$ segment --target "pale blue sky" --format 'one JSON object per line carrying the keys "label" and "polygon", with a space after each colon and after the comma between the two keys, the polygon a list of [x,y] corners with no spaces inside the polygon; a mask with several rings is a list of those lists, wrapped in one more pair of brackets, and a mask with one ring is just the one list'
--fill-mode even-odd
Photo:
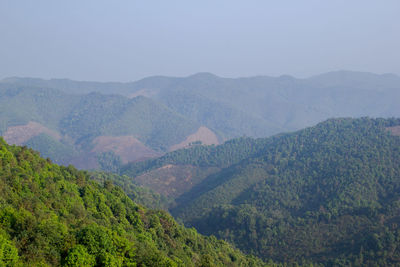
{"label": "pale blue sky", "polygon": [[0,78],[11,76],[29,76],[47,78],[68,78],[80,80],[117,81],[130,81],[153,75],[183,76],[204,71],[227,77],[288,74],[300,77],[341,69],[400,74],[400,0],[350,0],[320,1],[302,0],[256,1],[212,0],[190,1],[186,0],[130,1],[71,0],[65,1],[43,0],[0,0]]}

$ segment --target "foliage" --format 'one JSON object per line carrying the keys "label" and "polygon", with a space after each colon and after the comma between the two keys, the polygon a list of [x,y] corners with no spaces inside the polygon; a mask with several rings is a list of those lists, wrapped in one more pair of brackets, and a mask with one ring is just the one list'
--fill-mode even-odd
{"label": "foliage", "polygon": [[[333,117],[351,116],[355,117],[366,116],[381,117],[400,116],[398,101],[400,97],[400,78],[395,75],[378,75],[370,73],[340,71],[320,75],[306,79],[298,79],[289,76],[273,77],[261,76],[235,79],[223,78],[207,73],[201,73],[183,78],[157,76],[146,78],[136,82],[120,83],[82,82],[61,79],[44,80],[29,78],[11,78],[0,81],[0,135],[4,133],[10,126],[23,125],[32,120],[70,137],[75,150],[80,151],[81,155],[74,156],[75,161],[61,162],[65,164],[81,162],[88,158],[84,152],[90,151],[93,139],[100,135],[115,136],[134,136],[147,146],[158,152],[167,152],[172,145],[179,144],[189,135],[194,133],[201,126],[208,127],[222,140],[243,136],[264,137],[281,132],[297,130]],[[95,168],[91,161],[87,159],[85,168]],[[39,151],[44,153],[47,147],[40,147]],[[56,158],[64,158],[63,154],[58,154]]]}
{"label": "foliage", "polygon": [[148,208],[155,209],[160,209],[167,210],[173,200],[166,197],[162,195],[158,194],[149,188],[137,185],[130,177],[123,175],[122,176],[115,174],[102,171],[91,171],[89,174],[90,179],[94,180],[102,184],[111,183],[118,186],[122,188],[127,195],[131,199],[135,202]]}
{"label": "foliage", "polygon": [[200,125],[171,110],[159,102],[143,97],[130,98],[116,95],[104,95],[97,93],[92,93],[85,95],[72,95],[56,90],[0,83],[0,134],[4,134],[9,127],[23,125],[31,121],[36,122],[60,134],[67,142],[60,142],[44,134],[35,136],[23,144],[36,149],[56,162],[66,165],[79,157],[82,161],[87,159],[87,154],[93,147],[92,141],[99,136],[133,136],[139,140],[146,146],[155,150],[163,152],[167,151],[170,146],[180,143],[189,135],[195,132]]}
{"label": "foliage", "polygon": [[223,170],[196,186],[176,200],[179,205],[171,211],[178,218],[184,221],[186,225],[196,227],[201,233],[214,235],[232,242],[245,251],[254,253],[265,259],[271,258],[275,260],[285,262],[309,260],[332,265],[344,264],[367,265],[396,265],[400,256],[400,231],[398,227],[400,190],[400,138],[389,133],[384,128],[395,125],[400,125],[400,119],[363,119],[341,119],[329,120],[316,126],[294,133],[270,138],[271,142],[260,153]]}
{"label": "foliage", "polygon": [[264,265],[260,260],[244,255],[226,243],[215,238],[202,236],[193,229],[187,229],[178,224],[166,212],[149,210],[136,204],[118,187],[106,182],[102,185],[89,179],[90,173],[76,170],[73,166],[66,167],[53,164],[48,160],[40,158],[38,153],[26,147],[9,146],[0,138],[0,263],[4,265],[57,266],[200,266],[206,257],[208,263],[218,266],[257,266]]}
{"label": "foliage", "polygon": [[11,266],[9,267],[20,265],[21,262],[19,260],[18,251],[17,249],[12,242],[5,237],[1,232],[0,234],[0,266]]}
{"label": "foliage", "polygon": [[22,125],[27,123],[30,121],[35,121],[44,125],[51,129],[56,129],[60,120],[70,112],[71,107],[73,107],[77,101],[78,97],[66,94],[58,90],[50,89],[37,88],[29,86],[24,86],[0,84],[0,133],[2,133],[10,126]]}
{"label": "foliage", "polygon": [[[400,119],[343,119],[330,119],[313,127],[293,133],[279,135],[264,139],[240,138],[219,146],[199,146],[166,154],[161,158],[125,166],[121,169],[131,175],[136,175],[170,164],[190,164],[199,168],[206,166],[222,166],[219,171],[208,176],[175,199],[175,205],[169,206],[171,212],[177,219],[207,235],[212,234],[231,242],[244,251],[258,255],[266,260],[270,258],[282,262],[322,263],[328,265],[398,265],[400,256],[399,204],[400,200],[400,137],[392,135],[385,128],[400,125]],[[131,183],[134,179],[126,180],[126,184]]]}
{"label": "foliage", "polygon": [[213,146],[197,145],[192,147],[171,152],[166,154],[162,157],[141,162],[130,163],[121,167],[120,173],[126,175],[133,177],[145,172],[161,167],[167,164],[188,165],[203,167],[214,167],[223,168],[239,162],[244,159],[261,151],[268,142],[268,139],[256,139],[245,137],[232,139],[219,146]]}
{"label": "foliage", "polygon": [[47,158],[51,158],[55,163],[60,164],[67,162],[73,158],[77,153],[72,145],[66,144],[51,137],[45,134],[40,134],[33,137],[26,142],[25,145],[35,150],[40,150],[41,156]]}
{"label": "foliage", "polygon": [[219,77],[209,73],[200,73],[186,77],[175,77],[155,76],[146,78],[135,82],[119,83],[81,82],[62,79],[45,80],[28,78],[13,78],[2,81],[10,85],[31,86],[46,88],[55,88],[70,93],[86,94],[92,92],[97,92],[105,94],[119,94],[127,96],[138,95],[148,96],[187,118],[211,129],[223,137],[230,138],[244,135],[256,137],[264,137],[271,134],[299,129],[312,125],[332,117],[338,117],[349,116],[353,117],[368,116],[378,117],[400,116],[398,105],[400,81],[398,76],[390,74],[379,75],[371,73],[344,71],[336,71],[315,76],[305,79],[299,79],[285,75],[278,77],[259,76],[233,79]]}
{"label": "foliage", "polygon": [[118,172],[122,163],[122,162],[121,158],[114,153],[110,151],[108,152],[104,152],[100,154],[97,156],[97,160],[99,164],[101,170],[108,172]]}
{"label": "foliage", "polygon": [[250,112],[246,112],[234,105],[229,105],[224,101],[220,101],[224,98],[222,97],[216,100],[202,95],[203,91],[190,91],[186,88],[181,90],[176,90],[164,91],[156,98],[171,109],[189,118],[190,119],[208,127],[226,138],[236,137],[242,135],[246,135],[258,137],[271,135],[271,134],[279,132],[279,127]]}
{"label": "foliage", "polygon": [[81,97],[79,103],[72,109],[70,113],[61,120],[59,125],[61,132],[70,136],[83,145],[88,145],[93,138],[100,136],[116,136],[131,135],[135,136],[145,144],[154,149],[164,151],[170,146],[179,143],[188,135],[196,131],[196,124],[192,123],[180,115],[175,113],[164,106],[154,101],[144,97],[138,97],[131,99],[122,96],[114,95],[103,95],[96,93],[92,93]]}

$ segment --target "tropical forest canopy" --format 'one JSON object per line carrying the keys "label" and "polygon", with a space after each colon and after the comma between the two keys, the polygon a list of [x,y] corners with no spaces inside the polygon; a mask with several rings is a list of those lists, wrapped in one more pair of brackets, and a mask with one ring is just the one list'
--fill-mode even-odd
{"label": "tropical forest canopy", "polygon": [[[193,226],[204,234],[212,234],[233,243],[243,251],[280,262],[302,262],[306,260],[329,265],[398,265],[400,257],[400,167],[400,119],[342,118],[328,120],[315,126],[296,132],[263,139],[240,138],[218,146],[199,146],[169,153],[158,159],[123,166],[121,172],[134,177],[126,180],[126,186],[132,183],[146,185],[159,193],[175,198],[168,202],[169,211],[187,226]],[[178,179],[190,179],[191,186],[170,183],[178,192],[171,193],[165,181],[170,181],[172,176]],[[186,171],[187,175],[183,177],[170,171],[174,168]],[[162,182],[162,188],[152,181]]]}
{"label": "tropical forest canopy", "polygon": [[197,233],[195,229],[188,229],[176,223],[174,219],[164,211],[150,210],[133,202],[119,187],[115,186],[108,180],[98,183],[89,178],[102,174],[91,174],[85,171],[79,171],[72,166],[66,167],[60,166],[40,157],[38,153],[26,147],[7,145],[0,137],[0,266],[7,266],[214,266],[266,266],[260,259],[244,255],[225,242],[212,237],[206,237]]}

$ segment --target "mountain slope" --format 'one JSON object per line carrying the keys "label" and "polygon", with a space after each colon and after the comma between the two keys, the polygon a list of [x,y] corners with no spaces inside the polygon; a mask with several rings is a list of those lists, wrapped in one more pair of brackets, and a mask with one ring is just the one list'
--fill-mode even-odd
{"label": "mountain slope", "polygon": [[148,210],[134,203],[119,188],[106,181],[103,186],[89,180],[88,172],[78,171],[72,167],[59,166],[39,157],[37,153],[25,147],[9,146],[0,137],[0,249],[0,264],[7,266],[78,266],[230,266],[263,266],[262,262],[254,258],[246,257],[223,241],[201,236],[193,229],[186,229],[179,225],[165,212]]}
{"label": "mountain slope", "polygon": [[[76,163],[79,168],[99,168],[99,157],[103,158],[103,153],[113,153],[115,158],[125,163],[158,156],[181,143],[202,128],[200,125],[169,109],[165,106],[150,99],[141,96],[131,99],[117,95],[104,95],[97,93],[92,93],[85,95],[72,95],[53,89],[44,89],[33,87],[23,87],[11,84],[0,84],[0,133],[8,142],[20,145],[29,145],[40,151],[44,156],[51,157],[55,162],[65,164]],[[209,134],[214,134],[205,127]]]}
{"label": "mountain slope", "polygon": [[206,179],[211,175],[218,172],[222,169],[237,163],[250,156],[259,153],[268,142],[267,139],[255,139],[242,137],[230,140],[219,146],[194,146],[189,148],[168,153],[161,157],[145,161],[126,164],[121,166],[119,173],[135,178],[124,181],[127,184],[134,183],[151,188],[155,191],[165,196],[176,198],[187,192],[193,187]]}
{"label": "mountain slope", "polygon": [[[198,74],[183,78],[172,78],[170,83],[163,82],[156,85],[150,83],[151,78],[147,78],[145,83],[140,81],[136,83],[136,91],[141,93],[152,92],[152,97],[162,102],[172,109],[179,111],[182,105],[182,94],[195,96],[200,99],[206,99],[211,102],[218,102],[221,107],[228,107],[238,112],[243,112],[254,119],[238,120],[233,120],[236,124],[239,121],[251,123],[255,119],[262,129],[269,129],[268,135],[284,131],[294,130],[313,125],[328,118],[348,116],[354,117],[367,116],[379,117],[400,116],[400,111],[397,107],[396,103],[400,96],[400,77],[393,75],[378,75],[370,73],[365,73],[345,71],[339,71],[304,79],[297,79],[289,76],[273,77],[264,76],[232,79],[222,78],[209,74]],[[232,127],[238,135],[243,134],[256,137],[265,137],[265,132],[260,132],[247,125],[246,130],[239,127]],[[186,114],[196,115],[197,113],[186,111]]]}
{"label": "mountain slope", "polygon": [[154,149],[164,151],[170,146],[176,144],[185,139],[186,136],[196,131],[199,126],[150,99],[141,96],[131,99],[122,96],[114,95],[109,96],[96,93],[92,93],[82,97],[79,102],[71,110],[71,112],[60,121],[60,128],[62,133],[70,136],[80,142],[84,142],[98,136],[125,136],[132,135],[137,137],[140,141]]}
{"label": "mountain slope", "polygon": [[[400,117],[398,102],[400,98],[400,77],[390,74],[379,75],[371,73],[339,71],[319,75],[305,79],[298,79],[286,75],[278,77],[259,76],[233,79],[219,77],[209,73],[200,73],[183,78],[156,76],[129,83],[113,83],[81,82],[66,80],[46,80],[26,78],[15,78],[5,79],[0,82],[0,133],[6,133],[10,127],[21,127],[9,131],[20,132],[32,122],[39,123],[43,134],[49,135],[50,130],[57,131],[61,138],[53,135],[52,145],[58,142],[79,153],[84,149],[88,153],[73,157],[70,161],[63,160],[62,163],[73,163],[82,168],[100,168],[98,157],[111,159],[106,165],[120,160],[124,163],[157,156],[168,151],[184,146],[188,147],[192,141],[184,141],[192,136],[204,143],[212,137],[212,144],[241,136],[264,137],[283,132],[297,130],[333,117]],[[98,137],[107,138],[118,137],[113,143],[119,141],[115,148],[104,155],[94,152],[94,140]],[[119,156],[120,147],[125,146],[136,152],[126,159],[127,152]],[[40,150],[44,152],[57,149],[45,148]],[[95,151],[105,150],[96,146]],[[119,168],[116,163],[111,169]],[[56,158],[65,158],[64,154]],[[115,156],[108,156],[111,152]]]}
{"label": "mountain slope", "polygon": [[[232,242],[245,251],[252,252],[261,257],[284,262],[309,260],[330,265],[398,265],[400,257],[400,231],[398,227],[400,215],[400,138],[398,134],[400,119],[332,119],[300,131],[247,142],[249,148],[251,143],[256,144],[251,152],[224,165],[222,160],[220,169],[205,177],[189,188],[185,187],[175,199],[175,204],[170,207],[172,214],[187,225],[196,227],[201,233],[214,235]],[[146,172],[145,168],[131,168],[138,176],[145,175],[150,179],[155,167],[159,169],[168,164],[191,164],[197,168],[210,167],[202,159],[212,159],[213,151],[224,150],[224,145],[214,147],[197,147],[198,153],[193,149],[168,154],[159,159],[141,163],[150,169]],[[232,150],[232,157],[242,155],[243,149]],[[158,179],[163,179],[163,172],[158,171]],[[151,180],[146,183],[151,186]]]}
{"label": "mountain slope", "polygon": [[66,94],[61,91],[52,89],[44,89],[28,86],[24,87],[11,84],[0,84],[0,133],[4,133],[10,126],[24,125],[32,121],[39,123],[53,130],[57,130],[59,121],[70,112],[71,106],[74,106],[79,100],[80,97]]}
{"label": "mountain slope", "polygon": [[371,73],[348,71],[336,71],[322,74],[305,79],[298,79],[286,75],[278,77],[259,76],[244,78],[222,78],[209,73],[200,73],[183,78],[158,76],[150,77],[134,82],[124,83],[108,83],[80,82],[61,80],[48,80],[15,78],[2,80],[3,84],[39,86],[55,88],[69,92],[77,91],[79,87],[84,93],[94,91],[111,94],[121,94],[131,97],[135,97],[140,95],[152,98],[185,117],[209,128],[225,139],[242,136],[263,137],[281,132],[295,130],[310,126],[332,117],[359,117],[363,116],[380,117],[400,116],[400,111],[396,100],[400,98],[400,77],[392,74],[379,75]]}
{"label": "mountain slope", "polygon": [[216,175],[215,180],[224,181],[213,188],[200,184],[187,193],[190,198],[182,196],[184,205],[174,209],[173,214],[190,225],[195,226],[203,233],[216,235],[228,239],[244,250],[257,252],[259,256],[270,257],[280,261],[299,260],[304,257],[319,262],[342,260],[346,262],[393,264],[397,262],[398,257],[396,237],[399,233],[397,229],[400,182],[400,139],[396,136],[392,136],[383,128],[395,122],[368,119],[352,120],[330,120],[317,126],[297,133],[280,137],[258,157],[251,158]]}

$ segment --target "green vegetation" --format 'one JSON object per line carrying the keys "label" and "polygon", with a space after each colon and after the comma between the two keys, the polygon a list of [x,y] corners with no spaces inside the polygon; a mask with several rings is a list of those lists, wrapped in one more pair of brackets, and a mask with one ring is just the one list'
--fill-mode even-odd
{"label": "green vegetation", "polygon": [[[334,117],[358,117],[362,116],[383,117],[400,116],[398,105],[400,81],[400,77],[393,75],[379,75],[368,73],[338,71],[304,79],[298,79],[289,76],[273,77],[261,76],[235,79],[223,78],[207,73],[201,73],[182,78],[157,76],[146,78],[136,82],[120,83],[82,82],[61,79],[46,80],[27,78],[11,78],[0,81],[0,135],[9,127],[35,121],[68,137],[66,143],[73,146],[79,153],[71,160],[61,162],[66,165],[73,163],[80,168],[100,168],[96,161],[96,155],[84,154],[91,149],[93,139],[101,135],[114,136],[134,136],[147,147],[160,153],[168,152],[172,145],[179,144],[189,135],[195,133],[200,126],[205,126],[215,133],[221,141],[242,136],[259,137],[263,138],[274,134],[301,129]],[[155,157],[158,153],[145,154],[144,158]],[[40,152],[45,152],[45,148],[37,147]],[[142,159],[140,155],[129,161]],[[59,153],[56,158],[66,158]],[[138,154],[145,153],[141,149]]]}
{"label": "green vegetation", "polygon": [[110,151],[111,152],[104,152],[100,154],[97,156],[97,160],[100,166],[100,169],[104,171],[109,172],[115,173],[119,171],[121,164],[122,166],[122,162],[121,158],[114,153]]}
{"label": "green vegetation", "polygon": [[26,142],[25,145],[35,150],[40,150],[41,157],[50,158],[56,163],[59,164],[67,162],[73,158],[77,153],[72,145],[63,143],[55,139],[48,135],[42,133],[38,135],[33,137]]}
{"label": "green vegetation", "polygon": [[108,182],[111,182],[115,185],[123,189],[123,190],[127,195],[131,199],[136,203],[151,209],[160,209],[167,210],[173,201],[173,199],[161,195],[146,187],[140,186],[133,182],[126,182],[130,180],[129,176],[122,175],[122,176],[108,172],[100,171],[91,171],[89,174],[90,179],[96,181],[101,184]]}
{"label": "green vegetation", "polygon": [[[283,262],[314,262],[330,266],[375,266],[400,265],[400,251],[400,151],[400,137],[393,135],[385,128],[400,125],[400,119],[362,119],[332,119],[300,131],[257,140],[242,138],[220,146],[199,146],[167,154],[159,159],[127,166],[121,169],[138,174],[168,164],[190,164],[194,166],[223,166],[220,170],[208,176],[175,199],[175,205],[169,207],[172,214],[186,225],[195,227],[201,234],[211,234],[231,242],[244,251],[255,254],[263,258]],[[133,181],[128,179],[127,184]]]}
{"label": "green vegetation", "polygon": [[165,151],[170,146],[180,142],[188,135],[196,131],[196,125],[192,123],[180,115],[169,110],[164,106],[144,97],[139,97],[131,99],[122,96],[112,95],[103,95],[96,93],[92,93],[82,97],[79,102],[66,117],[61,120],[59,126],[62,133],[72,137],[72,138],[85,145],[89,144],[96,136],[116,136],[131,135],[135,136],[146,145],[156,150]]}
{"label": "green vegetation", "polygon": [[[131,163],[121,166],[119,174],[127,178],[119,181],[118,184],[125,189],[130,187],[139,185],[150,188],[164,196],[176,198],[180,196],[194,186],[200,183],[214,186],[210,179],[214,173],[218,173],[222,168],[226,168],[260,152],[269,143],[268,139],[255,139],[243,137],[230,140],[219,146],[210,146],[198,145],[168,153],[161,157],[141,162]],[[176,205],[175,200],[162,201],[161,206],[152,206],[165,209]],[[166,165],[168,168],[161,168]],[[134,177],[136,178],[129,178],[125,176]],[[184,201],[182,198],[177,200]],[[168,167],[169,163],[173,165]]]}
{"label": "green vegetation", "polygon": [[38,153],[26,147],[9,146],[0,137],[0,266],[162,266],[262,266],[262,262],[256,258],[245,256],[225,242],[212,237],[201,236],[193,229],[187,229],[178,224],[166,212],[149,210],[136,204],[118,187],[107,181],[100,184],[89,179],[91,175],[87,172],[77,170],[71,166],[65,167],[53,164],[49,160],[41,159]]}
{"label": "green vegetation", "polygon": [[[238,138],[219,146],[205,146],[195,143],[188,149],[168,153],[160,158],[121,166],[120,156],[113,152],[92,152],[95,137],[131,135],[156,152],[164,152],[203,125],[211,129],[222,139],[235,136],[264,136],[283,130],[298,129],[334,116],[399,116],[398,104],[400,79],[396,76],[361,73],[336,72],[301,80],[286,76],[276,78],[266,77],[227,79],[207,74],[199,74],[184,78],[153,77],[133,83],[82,83],[70,81],[8,80],[0,84],[0,133],[4,134],[9,127],[36,122],[50,134],[52,130],[61,136],[60,142],[44,133],[23,141],[57,163],[80,162],[131,177],[99,173],[79,172],[71,167],[60,167],[38,157],[36,153],[26,148],[8,146],[2,142],[0,198],[0,265],[14,265],[29,262],[36,264],[65,265],[75,262],[82,264],[127,264],[132,261],[140,265],[171,262],[181,265],[213,261],[218,265],[250,260],[242,255],[225,258],[233,249],[217,240],[203,237],[178,225],[164,212],[149,211],[133,203],[118,187],[112,186],[109,180],[120,186],[138,203],[170,210],[177,219],[207,235],[211,234],[231,242],[244,251],[281,262],[315,262],[330,265],[400,265],[400,229],[400,193],[400,137],[392,135],[384,128],[400,124],[397,119],[333,119],[301,131],[262,139]],[[81,90],[130,95],[144,94],[152,98],[98,94],[74,95],[44,87],[77,92]],[[139,184],[147,184],[150,189],[139,188]],[[168,192],[168,197],[154,193]],[[173,221],[173,231],[167,226]],[[181,175],[175,174],[181,170],[186,171]],[[101,181],[100,187],[93,180]],[[182,237],[189,238],[189,244]]]}
{"label": "green vegetation", "polygon": [[72,106],[73,108],[79,97],[66,94],[60,91],[52,89],[33,88],[28,86],[24,86],[0,84],[0,133],[3,134],[7,127],[26,124],[30,121],[34,121],[45,125],[51,129],[56,129],[60,120],[69,113]]}
{"label": "green vegetation", "polygon": [[[0,134],[4,135],[8,127],[25,125],[29,122],[41,123],[41,127],[49,129],[60,135],[63,140],[59,141],[45,135],[37,135],[28,140],[24,140],[23,144],[38,150],[45,156],[61,164],[67,165],[79,158],[82,167],[93,168],[90,162],[97,160],[96,155],[87,154],[93,147],[93,140],[100,136],[133,136],[146,146],[156,151],[164,152],[168,150],[170,146],[177,144],[196,131],[200,125],[169,109],[164,105],[144,97],[138,97],[131,99],[123,96],[113,95],[102,95],[98,93],[91,93],[87,95],[70,95],[57,90],[18,86],[13,84],[0,84]],[[118,166],[111,167],[112,162],[106,162],[104,157],[100,156],[102,160],[101,165],[106,165],[110,168],[117,168]],[[25,133],[14,133],[15,137],[21,136]],[[33,131],[27,128],[26,132]]]}
{"label": "green vegetation", "polygon": [[162,157],[141,162],[131,163],[122,166],[120,172],[125,175],[132,177],[134,177],[141,173],[161,167],[167,164],[190,165],[201,167],[214,167],[223,168],[239,162],[244,159],[256,154],[261,151],[268,142],[268,139],[256,139],[245,137],[230,140],[219,146],[213,146],[197,145],[192,147],[171,152],[166,154]]}
{"label": "green vegetation", "polygon": [[305,259],[322,263],[351,265],[392,265],[399,264],[400,248],[400,231],[398,227],[400,190],[400,138],[389,134],[384,128],[395,124],[400,125],[400,120],[340,119],[329,121],[299,132],[272,138],[273,142],[259,156],[253,157],[214,176],[195,187],[181,197],[180,205],[172,211],[175,216],[183,220],[187,225],[194,226],[202,233],[215,235],[235,243],[239,248],[265,258],[272,258],[278,261],[301,261]]}
{"label": "green vegetation", "polygon": [[[171,87],[170,90],[161,92],[156,99],[161,102],[176,112],[185,116],[190,119],[208,127],[226,138],[232,138],[242,135],[246,135],[258,137],[262,137],[277,133],[282,130],[276,125],[269,122],[261,117],[250,112],[246,112],[239,108],[221,101],[223,98],[222,94],[219,99],[213,99],[202,95],[203,91],[201,90],[193,92],[185,89],[177,90]],[[225,92],[229,94],[231,92]]]}

